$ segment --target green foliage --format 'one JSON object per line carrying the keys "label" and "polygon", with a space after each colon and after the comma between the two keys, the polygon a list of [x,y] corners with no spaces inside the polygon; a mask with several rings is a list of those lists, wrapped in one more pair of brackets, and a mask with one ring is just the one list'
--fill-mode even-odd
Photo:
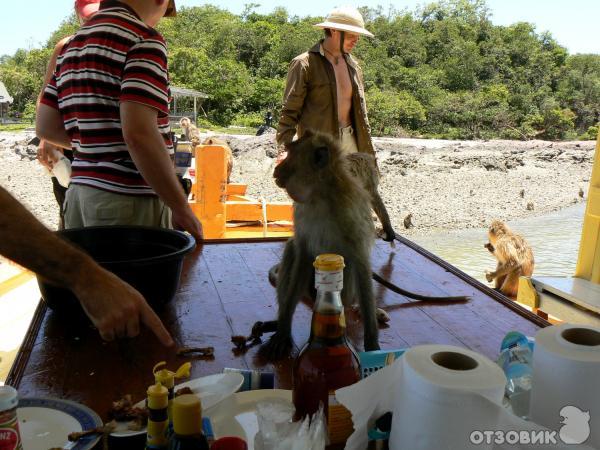
{"label": "green foliage", "polygon": [[[419,7],[414,11],[377,8],[361,8],[368,29],[376,35],[373,39],[362,38],[353,52],[363,69],[370,123],[375,134],[418,135],[452,138],[568,139],[577,136],[595,140],[600,116],[600,55],[570,55],[548,32],[538,33],[531,23],[516,23],[505,27],[492,24],[485,0],[439,0]],[[200,90],[211,97],[202,102],[202,111],[207,115],[199,120],[200,127],[215,129],[233,124],[247,126],[250,131],[262,123],[266,111],[272,111],[276,119],[279,113],[289,61],[312,47],[324,34],[313,26],[322,17],[295,17],[279,6],[267,14],[258,13],[258,4],[249,3],[239,16],[217,6],[181,7],[176,18],[161,21],[158,28],[168,43],[171,85]],[[74,33],[79,26],[73,13],[64,20],[42,49],[22,50],[0,59],[0,77],[15,100],[11,111],[30,117],[52,49],[59,40]],[[178,111],[191,111],[191,102],[178,98]]]}
{"label": "green foliage", "polygon": [[26,121],[31,123],[35,122],[36,112],[36,104],[33,102],[29,102],[25,107],[23,112],[22,119]]}

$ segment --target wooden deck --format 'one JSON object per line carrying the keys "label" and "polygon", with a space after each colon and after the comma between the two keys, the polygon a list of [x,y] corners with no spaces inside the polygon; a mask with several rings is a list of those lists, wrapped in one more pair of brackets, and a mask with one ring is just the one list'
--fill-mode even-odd
{"label": "wooden deck", "polygon": [[[276,387],[290,388],[291,357],[272,365],[260,359],[255,346],[241,356],[233,352],[230,337],[234,334],[247,335],[255,321],[276,318],[276,294],[267,279],[268,269],[279,260],[284,244],[281,240],[268,242],[245,242],[207,243],[187,258],[178,294],[160,315],[179,346],[215,346],[215,358],[192,360],[192,378],[220,372],[226,367],[272,370],[276,371]],[[380,344],[383,349],[395,349],[428,343],[450,344],[472,349],[494,359],[497,355],[501,340],[508,331],[515,329],[532,336],[546,322],[473,280],[471,284],[462,279],[465,275],[407,241],[393,249],[383,242],[377,244],[373,252],[373,270],[406,289],[425,294],[472,295],[472,301],[462,304],[426,304],[413,302],[375,284],[377,303],[391,314],[390,325],[380,330]],[[105,418],[112,401],[126,394],[132,394],[134,399],[144,398],[146,388],[152,381],[151,369],[155,363],[165,359],[173,369],[186,360],[164,350],[146,329],[137,339],[110,343],[103,342],[96,331],[86,324],[67,322],[46,309],[42,301],[6,383],[16,387],[20,396],[52,396],[83,402]],[[296,311],[293,332],[296,345],[302,345],[309,335],[311,311],[309,304],[301,303]],[[362,324],[356,314],[349,312],[347,316],[349,337],[358,349],[362,349]]]}

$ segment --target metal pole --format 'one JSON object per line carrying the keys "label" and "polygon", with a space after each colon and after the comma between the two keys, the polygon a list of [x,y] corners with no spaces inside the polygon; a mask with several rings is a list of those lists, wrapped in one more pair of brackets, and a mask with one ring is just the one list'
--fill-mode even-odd
{"label": "metal pole", "polygon": [[197,97],[195,96],[193,97],[194,101],[194,124],[197,125]]}

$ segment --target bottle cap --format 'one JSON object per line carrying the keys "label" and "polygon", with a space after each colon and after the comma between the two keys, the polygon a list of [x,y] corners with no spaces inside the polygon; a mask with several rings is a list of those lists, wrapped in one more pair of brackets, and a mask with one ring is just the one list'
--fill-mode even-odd
{"label": "bottle cap", "polygon": [[153,409],[160,409],[168,407],[168,389],[164,386],[157,382],[156,384],[149,386],[147,390],[147,404],[148,408]]}
{"label": "bottle cap", "polygon": [[17,406],[18,402],[18,395],[16,390],[10,386],[0,386],[0,412],[12,409]]}
{"label": "bottle cap", "polygon": [[189,435],[200,434],[202,431],[202,409],[200,400],[195,394],[185,394],[177,397],[173,400],[172,407],[172,411],[173,425],[175,433],[179,435]]}
{"label": "bottle cap", "polygon": [[343,256],[335,254],[322,254],[317,256],[313,265],[317,270],[326,271],[337,271],[341,270],[345,267],[344,262]]}
{"label": "bottle cap", "polygon": [[157,369],[162,366],[166,365],[166,361],[161,361],[153,367],[153,373],[155,378],[155,382],[159,383],[169,389],[174,387],[174,382],[175,378],[189,378],[190,374],[191,364],[190,362],[185,363],[178,368],[176,372],[171,371],[165,368],[158,370]]}

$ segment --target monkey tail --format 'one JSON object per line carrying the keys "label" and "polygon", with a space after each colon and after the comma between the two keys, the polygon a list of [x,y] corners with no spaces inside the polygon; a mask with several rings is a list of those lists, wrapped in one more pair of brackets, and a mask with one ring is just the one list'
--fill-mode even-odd
{"label": "monkey tail", "polygon": [[279,268],[280,264],[278,263],[271,267],[268,273],[268,277],[270,284],[274,287],[278,286],[277,285],[277,281]]}
{"label": "monkey tail", "polygon": [[403,289],[383,278],[379,275],[372,271],[372,278],[379,283],[389,289],[396,293],[416,300],[423,301],[433,301],[456,302],[464,302],[470,300],[470,296],[427,296],[411,292]]}

